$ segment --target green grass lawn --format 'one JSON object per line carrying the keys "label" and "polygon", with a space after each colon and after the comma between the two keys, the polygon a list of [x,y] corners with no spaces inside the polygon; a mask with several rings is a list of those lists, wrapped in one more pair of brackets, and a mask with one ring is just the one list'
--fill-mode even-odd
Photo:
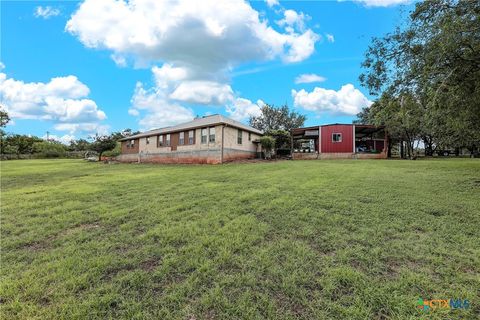
{"label": "green grass lawn", "polygon": [[[1,256],[0,319],[354,319],[479,319],[480,305],[480,160],[454,160],[386,161],[381,160],[301,161],[215,165],[108,165],[77,160],[30,160],[1,162]],[[468,298],[471,306],[466,310],[417,310],[416,303],[419,298],[428,299]]]}

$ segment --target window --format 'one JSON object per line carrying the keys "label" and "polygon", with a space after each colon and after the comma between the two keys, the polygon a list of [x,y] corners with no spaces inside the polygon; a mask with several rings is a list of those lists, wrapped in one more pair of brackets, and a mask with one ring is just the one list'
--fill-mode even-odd
{"label": "window", "polygon": [[166,140],[165,144],[166,146],[170,146],[170,134],[166,134]]}
{"label": "window", "polygon": [[237,142],[238,144],[242,144],[242,132],[243,134],[242,130],[238,129],[237,134]]}
{"label": "window", "polygon": [[332,133],[332,142],[342,142],[342,134],[340,133]]}
{"label": "window", "polygon": [[135,140],[132,139],[130,142],[131,149],[132,147],[133,149],[135,142]]}
{"label": "window", "polygon": [[214,143],[215,141],[215,127],[211,127],[210,129],[209,127],[209,141],[210,143]]}
{"label": "window", "polygon": [[207,143],[207,128],[202,128],[201,131],[201,143],[203,144]]}
{"label": "window", "polygon": [[251,134],[249,131],[248,136],[248,141],[251,141]]}
{"label": "window", "polygon": [[163,135],[159,135],[158,138],[158,147],[160,147],[164,146],[164,137]]}
{"label": "window", "polygon": [[179,135],[179,145],[184,145],[184,140],[185,142],[184,137],[184,132],[180,132]]}
{"label": "window", "polygon": [[149,144],[150,142],[150,138],[148,137],[146,137],[146,144]]}
{"label": "window", "polygon": [[188,133],[189,143],[190,144],[194,144],[194,130],[190,130]]}

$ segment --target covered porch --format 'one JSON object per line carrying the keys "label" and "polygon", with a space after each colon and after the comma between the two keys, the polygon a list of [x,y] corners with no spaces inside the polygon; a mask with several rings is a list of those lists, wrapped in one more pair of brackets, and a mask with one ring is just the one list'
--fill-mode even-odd
{"label": "covered porch", "polygon": [[387,136],[385,128],[381,126],[365,125],[355,125],[355,146],[354,150],[357,158],[382,158],[386,157],[388,145],[387,140]]}
{"label": "covered porch", "polygon": [[291,130],[292,146],[292,159],[318,159],[319,151],[319,126],[314,127],[298,128]]}

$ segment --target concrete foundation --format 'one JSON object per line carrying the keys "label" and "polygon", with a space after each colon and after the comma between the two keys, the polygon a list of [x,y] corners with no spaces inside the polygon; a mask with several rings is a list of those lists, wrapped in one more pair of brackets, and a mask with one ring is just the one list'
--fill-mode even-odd
{"label": "concrete foundation", "polygon": [[386,159],[388,155],[384,152],[376,153],[377,154],[371,153],[323,153],[319,154],[313,153],[293,153],[292,158],[295,160],[310,160],[319,159],[323,160],[334,159]]}
{"label": "concrete foundation", "polygon": [[[136,154],[125,154],[119,155],[116,159],[121,162],[132,163],[132,162],[147,163],[160,163],[173,164],[177,163],[184,164],[217,164],[222,163],[222,154],[221,149],[209,149],[205,150],[175,151],[153,153],[149,152]],[[223,162],[227,162],[231,161],[256,158],[256,152],[236,149],[225,148],[223,154]]]}

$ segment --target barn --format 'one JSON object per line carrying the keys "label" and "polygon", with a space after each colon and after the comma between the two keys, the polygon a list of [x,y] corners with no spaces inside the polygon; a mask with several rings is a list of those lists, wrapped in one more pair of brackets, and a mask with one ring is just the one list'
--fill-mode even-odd
{"label": "barn", "polygon": [[324,125],[300,128],[296,128],[291,131],[292,141],[292,159],[337,159],[341,158],[366,159],[379,159],[387,157],[388,147],[387,135],[384,127],[380,126],[352,124],[330,124]]}

